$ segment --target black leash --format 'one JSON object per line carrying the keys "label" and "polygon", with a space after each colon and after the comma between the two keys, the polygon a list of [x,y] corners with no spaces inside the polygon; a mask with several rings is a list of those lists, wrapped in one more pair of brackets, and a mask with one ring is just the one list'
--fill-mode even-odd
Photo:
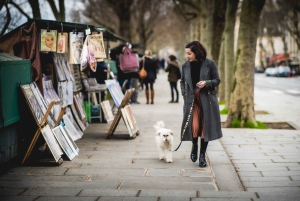
{"label": "black leash", "polygon": [[194,98],[192,104],[193,105],[191,105],[188,117],[183,130],[182,132],[181,141],[179,145],[178,146],[174,151],[177,151],[180,147],[181,146],[183,137],[185,133],[187,127],[189,123],[190,118],[192,113],[194,102]]}

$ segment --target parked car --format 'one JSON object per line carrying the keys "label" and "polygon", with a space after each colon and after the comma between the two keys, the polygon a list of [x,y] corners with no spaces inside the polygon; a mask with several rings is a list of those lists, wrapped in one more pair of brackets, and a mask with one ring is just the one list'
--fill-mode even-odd
{"label": "parked car", "polygon": [[264,67],[255,67],[255,73],[264,73],[265,70]]}
{"label": "parked car", "polygon": [[266,69],[264,73],[265,73],[266,76],[277,76],[278,72],[278,68],[272,67],[270,67]]}
{"label": "parked car", "polygon": [[278,68],[278,72],[277,76],[282,77],[290,77],[292,73],[291,68],[287,66],[279,66]]}

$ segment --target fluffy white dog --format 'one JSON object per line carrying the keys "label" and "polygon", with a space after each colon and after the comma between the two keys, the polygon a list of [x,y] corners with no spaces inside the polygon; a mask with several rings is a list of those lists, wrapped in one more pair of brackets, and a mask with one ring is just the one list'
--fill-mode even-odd
{"label": "fluffy white dog", "polygon": [[161,160],[165,159],[168,163],[174,162],[172,160],[173,140],[173,131],[169,129],[164,128],[165,126],[163,121],[159,121],[154,127],[156,130],[156,138],[155,136],[157,147],[158,145],[159,153],[159,159]]}

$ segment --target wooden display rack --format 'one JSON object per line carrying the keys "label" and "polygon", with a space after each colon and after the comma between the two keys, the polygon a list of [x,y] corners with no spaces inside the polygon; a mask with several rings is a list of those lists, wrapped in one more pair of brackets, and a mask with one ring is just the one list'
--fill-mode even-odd
{"label": "wooden display rack", "polygon": [[[116,129],[117,125],[118,125],[121,118],[122,117],[126,126],[127,126],[125,122],[126,121],[125,118],[120,110],[128,104],[130,99],[133,94],[134,90],[133,88],[130,89],[126,90],[124,97],[120,105],[112,123],[107,133],[105,138],[107,139],[111,138],[111,137],[114,133]],[[138,129],[130,138],[134,139],[135,138],[140,134]]]}
{"label": "wooden display rack", "polygon": [[[49,105],[45,114],[42,119],[41,123],[38,123],[37,121],[38,128],[34,135],[32,140],[24,157],[22,161],[22,165],[27,160],[32,151],[33,147],[34,147],[39,136],[40,136],[41,130],[47,123],[47,119],[50,112],[55,103],[53,100]],[[65,112],[66,108],[67,107],[62,107],[62,108],[56,121],[54,127],[56,127],[60,121]],[[63,161],[63,160],[61,157],[57,163],[59,166]]]}

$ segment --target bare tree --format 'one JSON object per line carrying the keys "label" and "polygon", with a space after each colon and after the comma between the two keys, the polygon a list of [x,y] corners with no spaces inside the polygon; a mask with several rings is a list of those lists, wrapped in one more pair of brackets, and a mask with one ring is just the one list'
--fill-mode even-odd
{"label": "bare tree", "polygon": [[[229,110],[229,113],[225,125],[226,127],[230,127],[234,120],[241,120],[241,127],[244,127],[244,123],[251,122],[255,125],[257,125],[255,117],[254,108],[254,74],[253,67],[255,63],[256,44],[258,35],[258,26],[261,12],[265,3],[265,0],[243,0],[242,4],[242,8],[240,18],[240,25],[239,29],[238,44],[235,65],[234,69],[235,75]],[[249,27],[251,27],[252,31],[249,31]]]}

